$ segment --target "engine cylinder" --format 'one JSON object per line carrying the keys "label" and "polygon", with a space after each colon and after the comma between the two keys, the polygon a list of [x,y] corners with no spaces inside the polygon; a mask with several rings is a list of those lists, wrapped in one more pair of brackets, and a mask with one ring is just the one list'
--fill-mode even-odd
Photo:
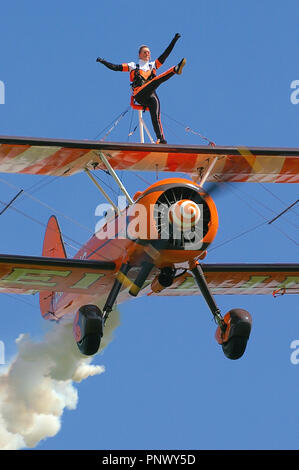
{"label": "engine cylinder", "polygon": [[136,220],[134,227],[139,229],[141,236],[136,235],[133,230],[128,230],[128,237],[140,243],[149,243],[160,251],[161,255],[159,261],[161,266],[174,262],[187,261],[203,254],[214,239],[218,228],[218,216],[216,207],[212,198],[197,184],[185,179],[177,178],[172,178],[157,182],[141,193],[135,193],[135,203],[130,209],[130,215],[132,222],[137,212],[147,214],[143,221],[141,217],[137,225]]}

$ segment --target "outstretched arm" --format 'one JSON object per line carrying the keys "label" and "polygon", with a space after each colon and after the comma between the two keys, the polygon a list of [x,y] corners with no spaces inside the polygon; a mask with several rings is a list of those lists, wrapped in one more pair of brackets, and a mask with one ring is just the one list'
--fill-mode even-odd
{"label": "outstretched arm", "polygon": [[103,59],[98,57],[96,60],[96,61],[101,63],[107,67],[108,68],[114,71],[127,71],[125,65],[127,64],[120,64],[118,65],[110,63]]}
{"label": "outstretched arm", "polygon": [[173,49],[177,41],[181,36],[179,33],[176,33],[176,34],[169,45],[161,55],[156,60],[156,64],[157,68],[163,64]]}

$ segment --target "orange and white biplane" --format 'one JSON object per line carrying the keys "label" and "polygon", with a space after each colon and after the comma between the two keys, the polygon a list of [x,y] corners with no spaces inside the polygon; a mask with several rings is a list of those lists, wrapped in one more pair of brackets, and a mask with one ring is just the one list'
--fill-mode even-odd
{"label": "orange and white biplane", "polygon": [[[288,294],[299,294],[299,264],[210,264],[202,263],[217,233],[218,223],[217,209],[211,196],[203,188],[204,182],[254,182],[299,183],[299,149],[277,148],[252,148],[209,146],[180,146],[148,144],[135,144],[6,137],[0,137],[0,172],[42,175],[70,176],[83,171],[95,182],[91,171],[104,170],[111,174],[124,193],[128,202],[127,207],[121,210],[114,205],[103,226],[86,243],[71,260],[67,257],[58,223],[53,215],[48,221],[41,257],[0,255],[0,292],[26,294],[39,292],[41,313],[45,319],[57,321],[66,315],[74,314],[74,338],[81,352],[86,355],[95,354],[99,348],[106,321],[115,304],[136,295],[202,295],[217,324],[216,339],[229,359],[237,359],[243,355],[251,330],[251,315],[244,309],[234,309],[222,315],[212,294],[271,294],[278,291]],[[131,198],[117,176],[116,170],[153,171],[186,173],[186,179],[176,177],[159,181]]]}

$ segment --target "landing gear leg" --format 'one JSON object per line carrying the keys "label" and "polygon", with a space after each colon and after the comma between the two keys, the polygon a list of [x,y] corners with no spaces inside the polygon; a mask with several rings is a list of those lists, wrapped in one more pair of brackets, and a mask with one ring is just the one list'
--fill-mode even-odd
{"label": "landing gear leg", "polygon": [[86,305],[81,307],[78,311],[75,317],[73,327],[74,336],[78,347],[81,353],[85,355],[93,355],[98,351],[103,333],[104,326],[109,314],[112,310],[118,294],[123,284],[124,277],[130,269],[130,265],[128,263],[122,265],[109,294],[103,309],[103,313],[96,305]]}
{"label": "landing gear leg", "polygon": [[199,263],[194,263],[190,268],[196,282],[211,311],[218,326],[215,337],[217,341],[222,347],[224,354],[230,359],[234,360],[239,358],[244,354],[251,330],[252,319],[250,313],[243,309],[231,309],[223,318],[207,283],[202,269]]}
{"label": "landing gear leg", "polygon": [[154,266],[153,263],[146,261],[145,260],[142,264],[141,268],[135,280],[130,289],[129,294],[135,297],[137,296],[144,283]]}
{"label": "landing gear leg", "polygon": [[207,283],[202,269],[200,264],[196,263],[192,268],[191,271],[196,282],[211,311],[218,326],[220,327],[221,331],[225,332],[226,328],[226,325],[220,311],[210,290]]}
{"label": "landing gear leg", "polygon": [[124,263],[121,267],[112,287],[105,304],[103,308],[103,324],[105,324],[109,314],[112,310],[117,297],[123,284],[123,278],[128,272],[130,268],[131,267],[129,263]]}

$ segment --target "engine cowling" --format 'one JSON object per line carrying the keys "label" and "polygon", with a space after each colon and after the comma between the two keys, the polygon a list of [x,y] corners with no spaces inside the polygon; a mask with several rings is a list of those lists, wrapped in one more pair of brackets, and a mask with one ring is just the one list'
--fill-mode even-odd
{"label": "engine cowling", "polygon": [[138,192],[134,197],[135,202],[128,211],[127,235],[132,240],[145,244],[150,243],[155,248],[160,252],[159,260],[156,265],[161,266],[176,262],[186,261],[202,255],[215,238],[218,227],[218,216],[215,204],[211,196],[198,185],[189,180],[178,178],[173,178],[160,181],[152,185],[143,192]]}

